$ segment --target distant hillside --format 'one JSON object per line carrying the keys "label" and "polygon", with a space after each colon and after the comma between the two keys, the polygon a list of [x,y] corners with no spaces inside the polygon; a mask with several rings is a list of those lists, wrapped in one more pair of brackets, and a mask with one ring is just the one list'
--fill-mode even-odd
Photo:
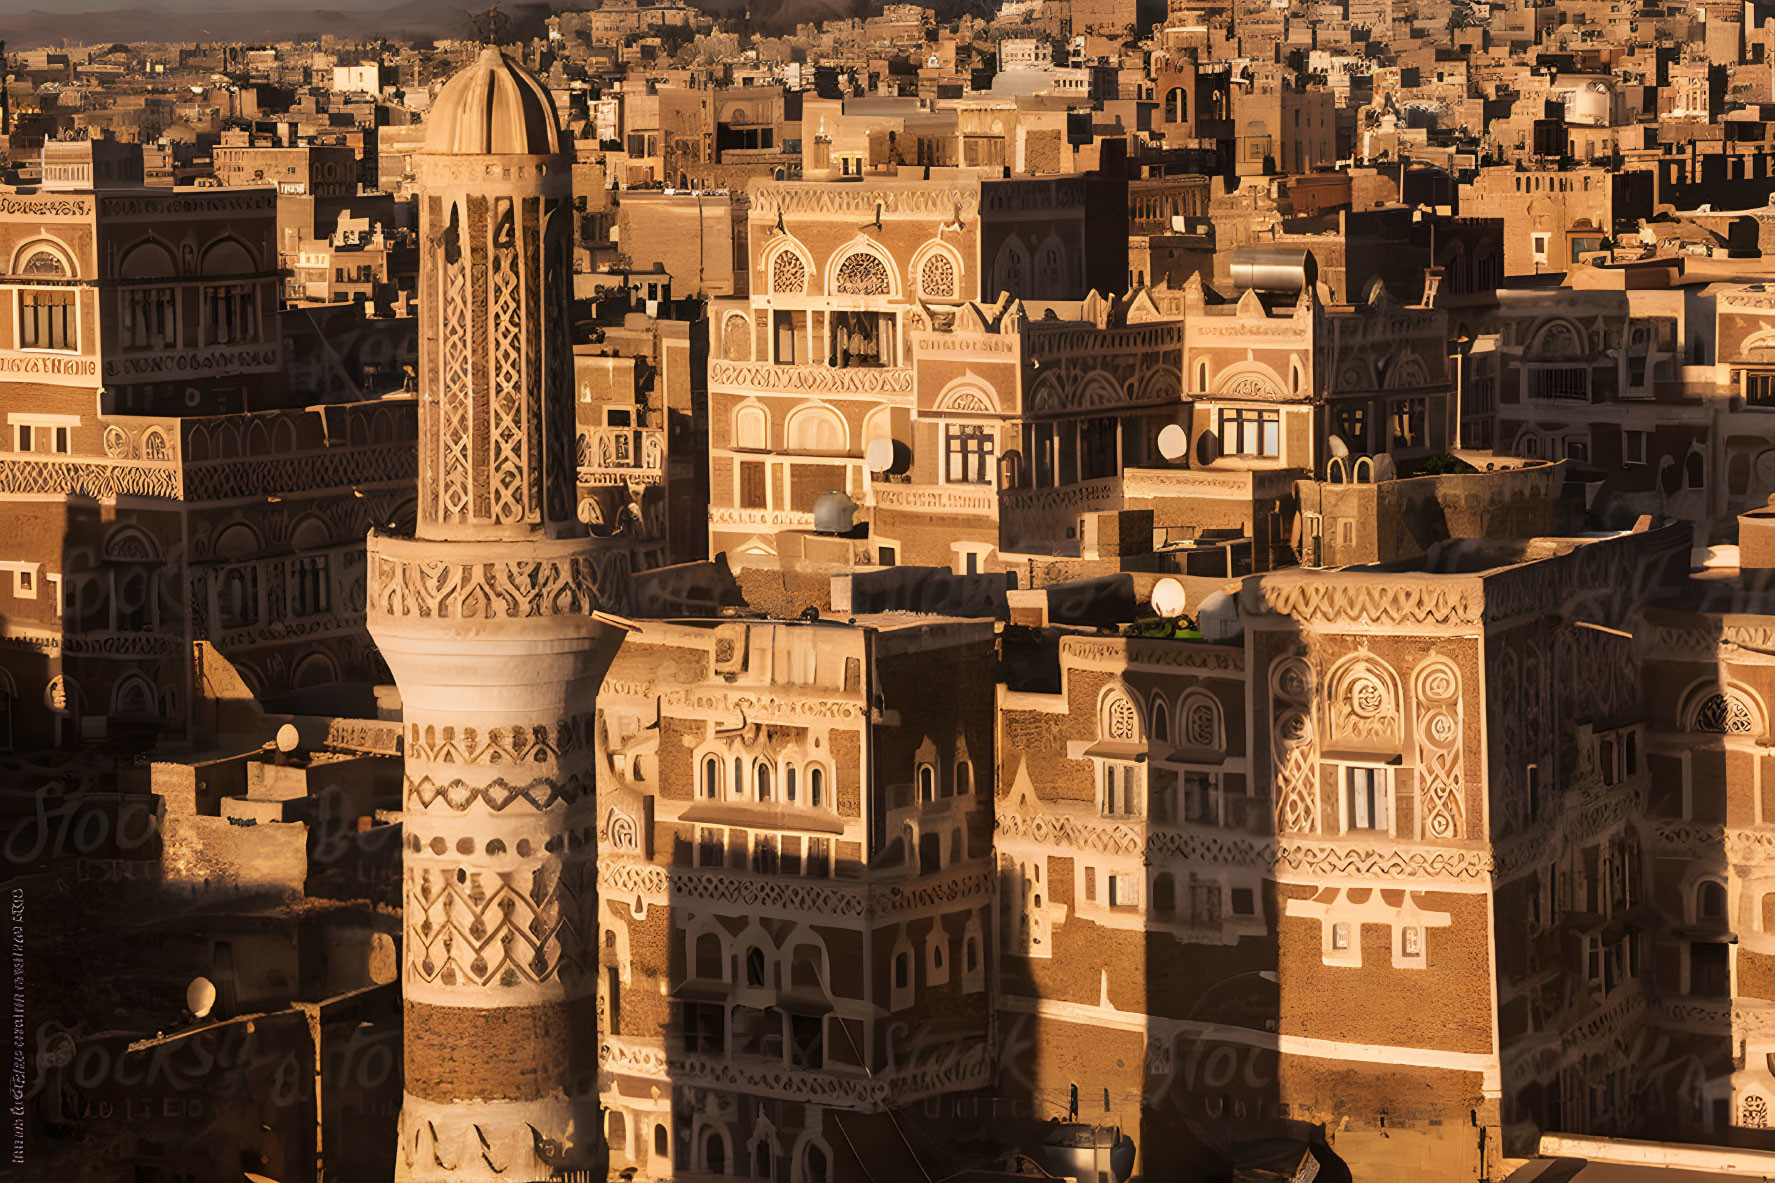
{"label": "distant hillside", "polygon": [[467,13],[486,7],[463,0],[413,0],[391,7],[376,5],[376,0],[345,0],[352,8],[292,8],[265,10],[194,10],[148,5],[93,12],[46,11],[41,9],[0,16],[0,30],[10,51],[74,43],[198,41],[265,42],[319,38],[323,33],[349,37],[384,37],[403,40],[468,35]]}
{"label": "distant hillside", "polygon": [[[195,0],[203,9],[186,8],[194,0],[145,0],[126,8],[79,12],[78,5],[95,0],[73,0],[74,9],[22,8],[42,0],[0,0],[0,35],[12,51],[68,44],[186,41],[269,42],[314,39],[326,33],[346,37],[409,40],[472,36],[469,14],[485,11],[486,0],[410,0],[390,6],[389,0],[339,0],[325,8],[248,8],[255,0]],[[750,9],[752,30],[767,35],[790,33],[798,24],[879,14],[883,0],[689,0],[693,5],[721,18],[740,18]],[[501,0],[499,6],[517,19],[516,35],[540,33],[539,12],[596,8],[596,0]],[[939,15],[974,8],[976,0],[935,0]]]}

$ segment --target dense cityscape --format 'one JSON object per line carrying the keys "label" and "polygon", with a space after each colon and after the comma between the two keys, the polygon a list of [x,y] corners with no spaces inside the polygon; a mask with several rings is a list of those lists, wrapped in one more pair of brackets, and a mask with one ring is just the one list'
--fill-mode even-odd
{"label": "dense cityscape", "polygon": [[587,9],[29,12],[0,34],[0,824],[6,918],[4,1179],[50,1183],[696,1183],[1690,1182],[1775,1175],[1775,7],[1570,0],[1072,0],[734,7],[611,0]]}

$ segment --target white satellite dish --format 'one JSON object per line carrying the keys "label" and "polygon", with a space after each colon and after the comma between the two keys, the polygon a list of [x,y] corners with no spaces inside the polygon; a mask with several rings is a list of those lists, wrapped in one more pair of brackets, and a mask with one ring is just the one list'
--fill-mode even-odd
{"label": "white satellite dish", "polygon": [[1157,442],[1161,454],[1166,460],[1176,461],[1187,457],[1189,440],[1187,431],[1178,424],[1169,424],[1160,431]]}
{"label": "white satellite dish", "polygon": [[1166,618],[1175,618],[1183,614],[1187,605],[1186,589],[1176,580],[1171,578],[1163,578],[1156,582],[1151,593],[1150,600],[1152,608],[1158,616]]}
{"label": "white satellite dish", "polygon": [[208,1016],[217,999],[217,989],[209,979],[199,976],[191,981],[187,988],[186,995],[187,1007],[195,1018],[204,1018]]}
{"label": "white satellite dish", "polygon": [[1350,448],[1338,434],[1331,434],[1328,441],[1328,448],[1332,456],[1341,458],[1346,457],[1350,454]]}
{"label": "white satellite dish", "polygon": [[887,437],[879,437],[869,441],[866,447],[865,460],[871,472],[880,473],[890,470],[894,466],[895,454],[894,439]]}
{"label": "white satellite dish", "polygon": [[1373,468],[1373,480],[1379,482],[1393,479],[1396,475],[1396,464],[1389,453],[1381,453],[1374,457]]}
{"label": "white satellite dish", "polygon": [[275,737],[275,741],[278,751],[285,753],[292,753],[298,748],[300,741],[299,732],[293,724],[285,723],[279,727]]}

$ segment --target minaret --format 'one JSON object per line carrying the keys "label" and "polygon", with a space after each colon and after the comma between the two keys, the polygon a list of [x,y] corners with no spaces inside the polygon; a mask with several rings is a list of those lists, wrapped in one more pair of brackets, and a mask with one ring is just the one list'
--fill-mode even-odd
{"label": "minaret", "polygon": [[576,518],[569,306],[572,153],[539,80],[490,47],[443,88],[431,110],[425,146],[414,158],[419,198],[421,365],[419,509],[413,538],[372,534],[368,559],[368,624],[401,690],[405,738],[403,973],[406,1089],[401,1116],[397,1179],[534,1183],[565,1167],[603,1172],[598,1097],[596,830],[592,724],[595,693],[615,642],[589,615],[600,601],[589,540]]}

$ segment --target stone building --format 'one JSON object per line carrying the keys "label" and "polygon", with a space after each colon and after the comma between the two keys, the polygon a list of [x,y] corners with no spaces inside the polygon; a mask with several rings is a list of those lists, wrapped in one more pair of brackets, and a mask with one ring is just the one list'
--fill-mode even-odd
{"label": "stone building", "polygon": [[412,403],[396,400],[300,410],[283,388],[271,195],[247,190],[209,190],[182,196],[134,187],[9,194],[0,225],[13,311],[0,320],[0,361],[9,425],[0,460],[0,496],[8,505],[1,656],[11,743],[25,746],[74,743],[82,738],[184,735],[205,690],[192,644],[208,639],[262,695],[376,676],[382,668],[362,629],[363,534],[370,526],[398,519],[411,498]]}
{"label": "stone building", "polygon": [[[709,399],[712,550],[787,559],[785,533],[810,528],[815,501],[830,490],[862,500],[866,486],[865,453],[869,440],[906,437],[918,398],[939,399],[937,387],[918,394],[913,374],[935,329],[983,327],[979,305],[993,305],[994,320],[1010,298],[1070,301],[1120,280],[1125,256],[1126,199],[1114,185],[1078,180],[982,181],[957,178],[841,187],[819,183],[759,183],[751,189],[749,302],[712,301]],[[986,428],[954,434],[953,479],[964,484],[995,484],[998,454]],[[995,416],[994,409],[969,394],[962,417]],[[915,459],[934,479],[939,461],[934,450]],[[889,563],[907,542],[887,543]],[[1026,315],[1013,307],[1010,323],[1021,323]]]}
{"label": "stone building", "polygon": [[[1650,959],[1627,954],[1620,920],[1637,900],[1627,883],[1635,807],[1647,774],[1630,625],[1686,544],[1680,528],[1599,540],[1539,539],[1523,544],[1453,543],[1429,562],[1394,571],[1280,572],[1248,578],[1232,598],[1201,605],[1221,641],[1105,636],[1050,626],[1022,634],[1000,696],[995,854],[1000,866],[1000,1080],[1015,1082],[1039,1113],[1065,1110],[1133,1135],[1144,1177],[1237,1168],[1276,1138],[1329,1146],[1360,1177],[1494,1178],[1539,1127],[1606,1131],[1627,1114],[1588,1099],[1628,1094],[1616,1046],[1633,1022]],[[1558,939],[1575,924],[1588,943]]]}

